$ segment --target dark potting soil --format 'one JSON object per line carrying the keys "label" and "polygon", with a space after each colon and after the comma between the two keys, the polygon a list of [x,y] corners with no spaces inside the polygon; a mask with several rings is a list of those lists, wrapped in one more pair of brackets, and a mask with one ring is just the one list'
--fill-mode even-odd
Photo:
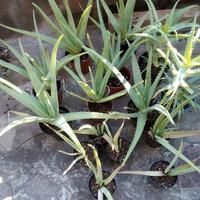
{"label": "dark potting soil", "polygon": [[119,55],[122,57],[126,52],[128,50],[129,46],[127,42],[123,42],[120,47],[120,50],[123,52]]}
{"label": "dark potting soil", "polygon": [[[88,135],[89,139],[90,137],[91,142],[95,144],[95,146],[96,144],[98,148],[107,144],[107,141],[102,137],[104,133],[105,130],[106,132],[105,127],[104,127],[103,131],[102,129],[102,121],[101,123],[94,125],[97,131],[97,135]],[[110,126],[109,125],[109,124],[106,125],[110,128],[108,129],[111,130]]]}
{"label": "dark potting soil", "polygon": [[[89,189],[91,193],[93,196],[94,197],[97,199],[98,197],[98,189],[100,189],[100,187],[96,182],[95,176],[93,175],[90,180],[89,185]],[[107,185],[104,185],[104,187],[106,187],[110,192],[112,194],[115,192],[116,188],[116,183],[114,179]],[[110,173],[106,171],[103,171],[103,178],[105,179],[109,177],[110,175]],[[105,196],[104,199],[106,199]]]}
{"label": "dark potting soil", "polygon": [[109,102],[101,103],[88,102],[88,107],[91,112],[96,112],[107,113],[112,110],[112,105],[113,107],[112,101],[107,101]]}
{"label": "dark potting soil", "polygon": [[[89,55],[87,54],[83,54],[85,55],[80,56],[80,61],[82,62],[88,59],[89,57]],[[69,55],[70,53],[66,51],[65,52],[65,56]],[[84,53],[86,51],[82,50],[81,53]]]}
{"label": "dark potting soil", "polygon": [[89,135],[89,137],[94,144],[98,146],[101,146],[106,144],[107,143],[105,139],[100,136]]}
{"label": "dark potting soil", "polygon": [[[90,145],[89,147],[90,144],[94,146],[94,144],[91,144],[93,143],[87,141],[83,141],[82,143],[81,141],[81,144],[85,150],[86,152],[86,154],[89,160],[94,164],[95,164],[95,160],[94,156],[93,149]],[[78,164],[83,167],[86,167],[87,165],[85,161],[85,159],[82,159],[78,161]],[[76,158],[77,158],[77,156],[73,156]],[[76,151],[73,152],[76,153]]]}
{"label": "dark potting soil", "polygon": [[[142,73],[142,78],[145,79],[146,75],[146,73],[144,72],[147,66],[148,62],[148,52],[143,53],[140,57],[139,56],[138,62],[140,69]],[[156,80],[155,79],[157,76],[160,70],[160,68],[153,65],[152,64],[151,71],[151,76],[152,80]],[[162,61],[160,62],[164,62],[162,60],[162,58],[158,58]]]}
{"label": "dark potting soil", "polygon": [[106,149],[108,157],[113,161],[118,162],[116,163],[121,163],[125,157],[128,151],[130,144],[130,142],[124,138],[119,138],[119,145],[120,147],[119,152],[117,152],[114,150],[113,152],[111,147],[108,143],[106,146]]}
{"label": "dark potting soil", "polygon": [[[155,110],[152,111],[148,113],[148,118],[146,124],[146,126],[144,127],[148,128],[153,126],[159,115],[159,112]],[[130,100],[128,104],[128,110],[127,108],[128,113],[133,113],[138,112],[138,110],[134,104],[132,100]],[[134,118],[132,120],[133,125],[136,126],[137,120],[138,119]]]}
{"label": "dark potting soil", "polygon": [[152,128],[151,127],[148,129],[143,130],[145,131],[145,139],[147,144],[151,147],[156,148],[161,146],[156,140],[153,135],[152,132]]}
{"label": "dark potting soil", "polygon": [[9,49],[5,47],[0,47],[0,59],[6,61],[8,61],[9,55]]}
{"label": "dark potting soil", "polygon": [[[61,88],[61,81],[59,80],[56,81],[57,87],[57,91],[59,92]],[[36,93],[34,89],[33,88],[32,92],[35,97],[36,97]],[[51,90],[49,89],[47,89],[47,91],[50,95],[51,94]]]}
{"label": "dark potting soil", "polygon": [[[139,111],[134,104],[132,100],[131,99],[128,103],[128,104],[127,108],[128,106],[127,111],[129,113],[135,113]],[[131,118],[131,119],[133,126],[135,126],[136,128],[137,120],[136,118]]]}
{"label": "dark potting soil", "polygon": [[[175,185],[176,181],[177,183],[178,176],[173,176],[163,175],[165,176],[157,177],[150,177],[150,179],[152,182],[156,187],[168,189]],[[153,171],[162,171],[164,174],[165,169],[168,167],[169,163],[165,161],[159,161],[157,162],[152,165],[150,170]]]}
{"label": "dark potting soil", "polygon": [[[39,125],[42,131],[48,134],[53,136],[56,140],[60,141],[64,140],[56,134],[55,131],[59,131],[61,130],[57,127],[53,125],[49,124],[39,123]],[[63,114],[69,113],[70,111],[66,108],[62,106],[60,106],[59,109],[60,113]],[[63,131],[61,131],[62,134],[68,137],[68,135]],[[73,123],[69,122],[70,125],[73,125],[71,124]],[[53,129],[55,130],[52,130]]]}
{"label": "dark potting soil", "polygon": [[[121,82],[120,82],[118,78],[114,77],[113,78],[109,78],[108,83],[107,85],[110,86],[115,87],[119,87],[123,86]],[[127,71],[121,71],[122,74],[127,81],[129,81],[130,77],[129,76],[126,72]]]}

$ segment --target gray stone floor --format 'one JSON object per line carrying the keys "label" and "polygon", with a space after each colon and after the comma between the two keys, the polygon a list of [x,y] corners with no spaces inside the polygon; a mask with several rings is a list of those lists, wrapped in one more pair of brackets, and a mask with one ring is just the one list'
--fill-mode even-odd
{"label": "gray stone floor", "polygon": [[[73,157],[68,157],[58,152],[60,149],[68,151],[73,151],[65,142],[59,142],[42,132],[37,124],[33,124],[20,127],[11,131],[0,138],[0,200],[4,199],[9,200],[13,199],[20,200],[93,200],[88,189],[88,185],[91,174],[87,169],[80,168],[77,164],[66,176],[61,175],[63,172],[72,161]],[[185,175],[178,178],[178,184],[169,190],[161,190],[152,186],[148,178],[141,176],[119,175],[116,177],[117,189],[114,195],[114,200],[141,200],[145,199],[150,200],[200,200],[200,176],[196,173]],[[169,152],[161,148],[154,149],[145,144],[143,137],[137,146],[125,168],[127,170],[149,170],[150,166],[156,161],[161,160],[169,160],[173,157]],[[20,104],[0,91],[0,127],[5,126],[8,122],[7,110],[27,111]],[[189,109],[184,118],[176,125],[187,130],[200,130],[200,117],[199,113],[194,113]],[[191,159],[195,158],[199,156],[200,148],[200,138],[197,137],[185,139],[185,154]],[[65,93],[64,105],[68,107],[70,111],[87,110],[85,102],[81,102]],[[30,85],[26,80],[11,72],[8,72],[7,76],[9,80],[13,81],[28,91],[31,89]],[[22,37],[22,40],[25,45],[27,50],[33,54],[37,53],[36,43],[29,38]],[[126,96],[119,99],[114,102],[114,110],[123,111],[123,107],[127,105],[129,98]],[[123,133],[127,138],[131,138],[134,133],[134,128],[129,121],[127,121]],[[116,167],[114,163],[111,163],[105,155],[102,159],[104,168],[110,170]],[[90,32],[92,33],[92,38],[99,49],[100,40],[98,31],[92,28]],[[66,85],[75,91],[80,92],[71,79],[67,77]],[[111,121],[112,129],[116,128],[119,122]],[[12,45],[17,46],[16,38],[9,41]],[[171,141],[177,148],[180,141]],[[82,122],[76,122],[73,127],[78,127]],[[60,50],[60,57],[64,53]]]}

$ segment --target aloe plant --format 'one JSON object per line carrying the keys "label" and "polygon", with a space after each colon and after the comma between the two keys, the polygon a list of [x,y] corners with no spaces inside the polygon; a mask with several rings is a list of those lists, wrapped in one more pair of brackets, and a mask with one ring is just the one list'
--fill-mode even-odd
{"label": "aloe plant", "polygon": [[114,151],[118,153],[120,153],[121,146],[120,141],[120,137],[124,124],[124,120],[118,130],[116,132],[114,136],[112,134],[108,126],[104,120],[103,124],[104,122],[105,129],[104,133],[102,137],[110,146],[113,152]]}
{"label": "aloe plant", "polygon": [[[169,65],[173,78],[171,83],[167,86],[166,86],[169,91],[168,94],[171,93],[171,97],[173,97],[179,88],[186,90],[189,94],[193,94],[194,92],[192,86],[187,81],[194,77],[198,77],[200,71],[197,67],[198,67],[200,62],[200,58],[199,56],[193,57],[193,50],[195,46],[198,41],[200,35],[200,31],[199,29],[196,34],[196,30],[196,25],[194,25],[190,34],[187,40],[187,43],[183,54],[179,53],[178,51],[172,44],[168,39],[167,44],[170,54],[171,55],[166,55],[162,50],[158,49],[158,51],[167,61]],[[197,78],[196,81],[198,80]]]}
{"label": "aloe plant", "polygon": [[[200,166],[197,166],[195,165],[199,159],[199,158],[192,160],[192,161],[187,158],[183,155],[183,152],[184,146],[182,141],[181,143],[178,150],[172,149],[175,151],[173,151],[175,156],[174,157],[164,171],[122,171],[118,173],[120,174],[139,175],[143,175],[147,176],[156,177],[177,176],[182,175],[194,172],[196,171],[200,173]],[[183,164],[177,167],[173,167],[180,158],[186,162],[186,164]],[[165,143],[167,142],[165,141],[161,141]]]}
{"label": "aloe plant", "polygon": [[169,37],[172,36],[178,32],[180,30],[193,27],[193,22],[183,21],[182,18],[185,13],[189,10],[197,6],[194,5],[190,6],[188,6],[184,8],[177,9],[177,6],[180,1],[180,0],[177,1],[174,5],[170,12],[167,15],[160,19],[157,12],[152,0],[145,0],[149,10],[150,20],[150,25],[154,26],[154,25],[161,30],[166,34],[168,34]]}
{"label": "aloe plant", "polygon": [[94,156],[96,163],[97,164],[93,164],[89,159],[86,159],[87,166],[89,167],[89,168],[93,173],[95,177],[97,185],[99,186],[98,193],[98,200],[102,200],[106,198],[103,197],[105,197],[109,200],[113,200],[112,196],[110,192],[106,187],[108,184],[112,182],[114,178],[117,174],[119,169],[117,168],[106,178],[103,177],[103,171],[101,162],[99,158],[98,153],[94,147],[92,145]]}
{"label": "aloe plant", "polygon": [[[82,49],[80,44],[79,42],[78,44],[76,39],[75,41],[73,35],[76,35],[83,43],[84,41],[86,36],[88,20],[89,18],[93,2],[93,0],[89,0],[87,6],[82,14],[82,15],[77,26],[76,26],[70,7],[68,3],[68,0],[63,0],[63,3],[67,14],[67,18],[64,17],[61,10],[54,0],[48,0],[50,6],[52,10],[55,17],[56,23],[53,22],[44,12],[40,7],[33,3],[34,8],[35,8],[44,19],[45,21],[54,33],[56,33],[57,37],[58,37],[63,34],[63,39],[60,44],[60,47],[65,49],[68,53],[73,54],[77,54],[81,53]],[[36,38],[38,36],[33,32],[27,31],[10,27],[2,24],[0,25],[10,30],[23,34]],[[39,35],[40,35],[41,40],[51,44],[55,44],[56,38],[40,33]]]}
{"label": "aloe plant", "polygon": [[110,130],[106,122],[108,120],[104,120],[102,124],[97,124],[97,126],[95,127],[91,125],[87,124],[80,127],[79,130],[74,130],[75,133],[86,135],[90,135],[103,138],[109,145],[111,147],[112,151],[116,151],[118,154],[120,151],[120,147],[121,149],[120,142],[120,137],[124,124],[124,120],[118,130],[116,132],[114,136],[113,135]]}
{"label": "aloe plant", "polygon": [[147,15],[145,15],[135,24],[133,24],[133,19],[132,21],[136,0],[127,0],[125,4],[123,0],[119,0],[117,3],[117,11],[116,15],[114,15],[106,3],[106,1],[104,0],[100,0],[102,5],[113,28],[116,33],[121,36],[121,40],[123,44],[123,42],[132,41],[133,39],[133,33],[138,33],[142,32],[145,28],[142,27],[142,26],[144,22],[147,17]]}
{"label": "aloe plant", "polygon": [[194,8],[196,6],[190,6],[180,9],[176,9],[178,4],[180,0],[176,2],[174,6],[171,10],[170,13],[165,16],[161,18],[160,18],[154,5],[152,1],[153,0],[145,0],[146,3],[148,7],[149,12],[150,24],[151,25],[147,26],[143,33],[136,33],[138,34],[133,33],[133,35],[143,36],[141,37],[147,38],[147,43],[151,43],[154,53],[154,55],[153,62],[155,66],[159,67],[160,64],[158,59],[160,55],[158,54],[157,49],[158,48],[163,50],[167,49],[166,46],[167,42],[166,39],[172,42],[179,40],[177,39],[188,38],[187,34],[185,34],[181,33],[182,30],[186,31],[191,30],[191,28],[197,23],[194,21],[189,22],[187,21],[183,21],[182,18],[185,12]]}
{"label": "aloe plant", "polygon": [[[20,62],[23,67],[20,67],[4,61],[0,60],[0,65],[4,66],[4,67],[16,72],[25,77],[31,80],[30,71],[30,70],[34,71],[35,75],[39,79],[43,86],[40,88],[40,90],[36,91],[37,95],[41,92],[39,91],[45,86],[48,90],[51,86],[50,68],[52,64],[52,62],[53,56],[51,56],[47,49],[45,49],[40,37],[40,35],[38,31],[38,28],[36,23],[35,14],[33,14],[34,23],[35,31],[37,42],[39,49],[39,56],[34,58],[34,57],[24,51],[20,40],[21,53],[19,52],[6,42],[2,40],[0,40],[4,45],[8,47],[8,48],[16,57]],[[84,53],[80,54],[74,55],[68,55],[59,60],[54,61],[55,63],[55,71],[56,75],[61,69],[71,61],[79,57],[80,56],[86,54]],[[61,35],[59,40],[60,42],[59,43],[63,41],[63,35]],[[28,62],[29,68],[26,67]],[[55,53],[57,54],[57,49]]]}
{"label": "aloe plant", "polygon": [[[170,123],[169,119],[167,118],[162,114],[160,114],[153,126],[153,128],[151,132],[151,136],[155,139],[157,135],[158,136],[165,139],[176,138],[189,137],[199,135],[200,133],[199,131],[190,131],[176,130],[175,128],[171,128],[169,127]],[[181,109],[189,102],[200,95],[199,91],[198,93],[195,94],[190,96],[191,97],[187,99],[180,104],[176,106],[176,108],[170,112],[171,117],[174,118]],[[166,107],[169,110],[174,100],[175,99],[171,99],[168,103]]]}
{"label": "aloe plant", "polygon": [[[166,74],[167,80],[167,85],[158,92],[164,92],[164,96],[162,100],[162,105],[167,104],[168,100],[174,99],[172,107],[174,109],[183,102],[188,99],[191,100],[187,102],[196,110],[199,109],[199,104],[194,99],[190,97],[199,91],[199,82],[198,84],[199,76],[199,71],[198,67],[200,63],[199,56],[193,56],[193,50],[196,44],[198,43],[200,31],[196,31],[196,25],[194,25],[188,37],[187,42],[185,49],[183,53],[178,52],[178,51],[166,37],[167,45],[167,53],[166,53],[160,49],[156,49],[165,60],[168,64],[169,68],[169,72],[170,73]],[[179,118],[184,112],[184,106],[179,110],[178,114]]]}

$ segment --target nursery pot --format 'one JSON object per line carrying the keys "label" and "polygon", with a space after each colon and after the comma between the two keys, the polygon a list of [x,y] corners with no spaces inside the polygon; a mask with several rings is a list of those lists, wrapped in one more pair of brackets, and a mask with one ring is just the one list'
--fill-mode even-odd
{"label": "nursery pot", "polygon": [[[117,77],[115,77],[111,78],[113,77],[109,78],[108,82],[107,86],[108,84],[109,90],[109,95],[110,95],[114,94],[123,90],[124,88],[123,84],[121,83]],[[130,84],[132,77],[131,71],[128,69],[130,68],[124,67],[120,70],[121,73],[124,77]]]}
{"label": "nursery pot", "polygon": [[[58,98],[58,102],[60,106],[62,103],[63,97],[63,93],[62,84],[61,80],[57,80],[56,82],[57,86]],[[34,89],[32,89],[32,93],[36,98],[36,93]],[[51,91],[49,88],[47,91],[50,95]]]}
{"label": "nursery pot", "polygon": [[[145,68],[146,69],[148,61],[148,53],[144,47],[140,48],[136,53],[136,59],[137,57],[138,64],[142,73],[142,78],[145,79],[146,75],[144,72]],[[157,66],[153,65],[151,67],[151,75],[152,81],[154,81],[158,74],[160,70],[160,67],[155,67]],[[162,58],[160,58],[160,59],[162,63]]]}
{"label": "nursery pot", "polygon": [[[98,199],[98,189],[100,189],[100,187],[96,182],[95,176],[93,175],[90,179],[89,184],[89,188],[90,192],[95,199]],[[107,185],[104,185],[104,187],[108,189],[110,191],[111,195],[113,195],[116,189],[116,183],[114,179]],[[110,173],[106,171],[103,171],[103,178],[105,179],[110,176]],[[106,199],[105,197],[104,195],[104,199]]]}
{"label": "nursery pot", "polygon": [[[64,140],[56,134],[51,128],[55,129],[57,131],[61,130],[57,127],[53,125],[49,124],[47,125],[43,123],[39,123],[40,128],[43,132],[52,136],[57,140],[60,141]],[[60,106],[59,109],[60,113],[63,114],[69,113],[69,110],[66,108],[62,106]],[[68,137],[68,135],[66,135],[66,133],[62,131],[63,134]]]}
{"label": "nursery pot", "polygon": [[128,151],[130,144],[130,142],[126,139],[122,137],[120,137],[119,140],[120,146],[119,153],[114,150],[113,152],[112,149],[110,145],[108,143],[106,146],[106,153],[111,160],[118,163],[122,163],[122,162],[126,155]]}
{"label": "nursery pot", "polygon": [[[109,102],[100,103],[92,102],[88,102],[87,105],[89,111],[92,112],[107,113],[111,111],[112,111],[113,105],[112,101],[107,101]],[[103,122],[105,120],[103,119],[90,119],[89,122],[91,125],[95,125]]]}
{"label": "nursery pot", "polygon": [[[165,176],[155,177],[150,177],[150,179],[153,185],[159,188],[169,189],[170,188],[176,184],[178,177],[179,176],[173,176],[163,175]],[[151,167],[150,170],[153,171],[160,171],[164,172],[164,170],[168,167],[169,163],[170,162],[164,161],[159,161],[155,162]]]}
{"label": "nursery pot", "polygon": [[[159,116],[159,112],[154,110],[148,113],[148,118],[146,124],[146,128],[152,127],[154,124],[156,120]],[[128,103],[127,108],[128,106],[127,111],[129,113],[133,113],[138,112],[138,110],[136,106],[134,104],[132,100],[131,99]],[[132,121],[133,125],[136,126],[137,122],[136,118],[133,118]],[[154,104],[149,104],[152,105]]]}
{"label": "nursery pot", "polygon": [[[89,55],[87,54],[85,54],[81,56],[80,59],[81,70],[83,74],[87,74],[89,71],[89,66],[91,66],[92,61]],[[70,68],[74,71],[76,72],[74,61],[71,61],[70,64]],[[66,50],[65,55],[65,56],[69,54]],[[85,51],[80,52],[82,53]]]}
{"label": "nursery pot", "polygon": [[161,146],[156,140],[152,133],[152,128],[148,128],[150,129],[145,129],[145,138],[146,142],[149,146],[154,148],[161,147]]}
{"label": "nursery pot", "polygon": [[[156,140],[153,136],[152,132],[152,128],[155,122],[159,115],[159,112],[157,111],[152,111],[148,113],[147,121],[146,122],[143,132],[145,139],[146,143],[151,147],[156,148],[161,146]],[[133,113],[138,112],[138,110],[134,104],[132,100],[130,100],[128,104],[128,107],[127,112],[129,113]],[[137,124],[137,119],[135,118],[131,118],[132,123],[135,128]]]}
{"label": "nursery pot", "polygon": [[[92,145],[97,149],[96,147],[92,142],[88,141],[83,141],[79,143],[81,143],[81,144],[85,150],[89,160],[94,164],[95,164],[95,161],[93,149],[91,146],[88,145]],[[84,167],[88,166],[87,165],[85,161],[85,159],[82,159],[77,162],[80,166]],[[74,156],[75,160],[78,156],[76,155]],[[75,149],[74,152],[75,153],[77,153]]]}

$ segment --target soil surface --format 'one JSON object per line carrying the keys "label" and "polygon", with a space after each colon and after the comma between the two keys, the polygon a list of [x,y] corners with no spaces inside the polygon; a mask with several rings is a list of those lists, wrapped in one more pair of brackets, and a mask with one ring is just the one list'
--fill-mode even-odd
{"label": "soil surface", "polygon": [[[106,85],[114,87],[119,87],[123,86],[121,82],[120,82],[118,78],[114,77],[113,77],[108,80],[108,84]],[[121,71],[122,74],[127,81],[129,81],[130,77],[129,76],[125,71]]]}
{"label": "soil surface", "polygon": [[118,162],[116,163],[121,163],[125,157],[129,148],[130,144],[130,142],[124,138],[120,138],[119,141],[119,148],[120,146],[119,152],[116,152],[114,149],[112,152],[112,149],[110,145],[108,144],[106,145],[106,149],[108,157],[113,161]]}
{"label": "soil surface", "polygon": [[[175,185],[177,181],[178,177],[177,176],[173,176],[163,175],[165,176],[157,177],[150,177],[150,178],[155,186],[162,188],[168,189]],[[164,173],[165,170],[169,164],[168,162],[163,161],[159,161],[155,163],[154,163],[151,168],[151,171],[162,171]]]}
{"label": "soil surface", "polygon": [[[92,195],[97,199],[98,197],[98,190],[100,187],[96,182],[96,180],[94,176],[92,176],[90,180],[89,187],[90,190]],[[111,181],[108,185],[104,185],[104,187],[106,187],[111,193],[112,194],[113,194],[116,188],[116,183],[114,179],[113,181]],[[109,177],[110,173],[109,173],[105,171],[103,171],[103,178],[105,179]],[[104,199],[106,200],[105,196]]]}

